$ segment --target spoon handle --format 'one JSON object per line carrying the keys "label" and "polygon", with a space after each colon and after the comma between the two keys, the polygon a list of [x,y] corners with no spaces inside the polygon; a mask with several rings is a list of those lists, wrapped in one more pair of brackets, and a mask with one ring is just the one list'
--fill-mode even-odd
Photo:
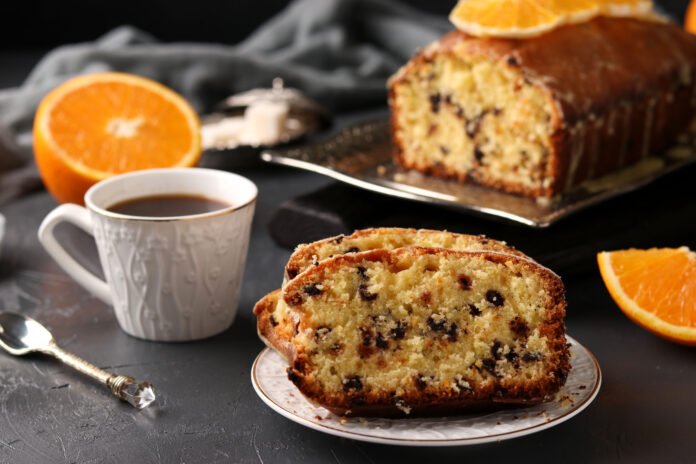
{"label": "spoon handle", "polygon": [[43,351],[59,360],[78,371],[94,379],[108,387],[115,396],[139,409],[145,408],[155,400],[155,395],[153,387],[149,382],[140,382],[128,376],[113,374],[106,371],[63,349],[53,342]]}

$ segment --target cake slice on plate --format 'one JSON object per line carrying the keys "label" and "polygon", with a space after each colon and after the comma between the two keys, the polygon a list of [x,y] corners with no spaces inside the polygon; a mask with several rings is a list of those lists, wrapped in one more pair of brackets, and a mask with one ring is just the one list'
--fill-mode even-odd
{"label": "cake slice on plate", "polygon": [[298,333],[290,340],[289,377],[306,397],[338,414],[349,415],[388,415],[453,413],[464,408],[489,406],[497,404],[534,404],[550,398],[564,383],[570,367],[564,327],[565,304],[563,283],[555,273],[524,257],[490,251],[458,251],[439,248],[408,247],[395,250],[380,249],[337,256],[325,260],[303,272],[286,284],[282,292],[283,301],[298,315]]}

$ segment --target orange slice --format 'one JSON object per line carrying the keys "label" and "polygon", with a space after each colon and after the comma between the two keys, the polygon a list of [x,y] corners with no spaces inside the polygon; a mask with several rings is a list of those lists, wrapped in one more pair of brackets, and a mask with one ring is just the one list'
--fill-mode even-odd
{"label": "orange slice", "polygon": [[649,15],[653,7],[652,1],[648,0],[460,0],[451,13],[450,20],[458,29],[474,36],[485,37],[527,38],[542,34],[562,25],[590,20],[600,14],[615,16],[632,16],[641,17]]}
{"label": "orange slice", "polygon": [[605,284],[614,300],[623,312],[632,320],[644,328],[657,335],[675,342],[688,345],[696,345],[696,254],[685,247],[675,249],[657,249],[639,250],[633,249],[599,253],[597,257],[600,271]]}
{"label": "orange slice", "polygon": [[199,120],[193,108],[177,93],[154,81],[133,75],[118,73],[97,73],[73,78],[56,88],[43,99],[37,111],[34,123],[34,150],[39,171],[48,190],[60,202],[82,203],[84,193],[94,183],[116,174],[148,168],[193,166],[198,160],[201,153]]}
{"label": "orange slice", "polygon": [[653,11],[653,2],[650,0],[601,0],[601,14],[609,16],[631,16],[638,17],[647,15]]}
{"label": "orange slice", "polygon": [[547,0],[460,0],[449,16],[450,21],[460,30],[475,36],[499,36],[515,38],[529,37],[542,34],[554,28],[564,20],[563,14],[553,8],[553,1]]}
{"label": "orange slice", "polygon": [[685,29],[692,34],[696,33],[696,0],[692,0],[689,5],[686,13],[685,20]]}

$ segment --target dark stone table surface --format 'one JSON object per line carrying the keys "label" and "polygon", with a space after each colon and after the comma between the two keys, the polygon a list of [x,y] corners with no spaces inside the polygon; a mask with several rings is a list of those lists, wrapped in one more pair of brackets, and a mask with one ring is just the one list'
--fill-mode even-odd
{"label": "dark stone table surface", "polygon": [[[573,272],[574,264],[559,270],[568,288],[568,332],[594,353],[603,369],[604,383],[596,401],[576,418],[540,433],[494,444],[449,448],[406,448],[369,444],[333,437],[299,426],[268,409],[254,393],[250,380],[250,366],[263,346],[257,337],[251,308],[257,299],[280,284],[283,265],[291,252],[273,243],[266,227],[280,202],[332,183],[326,178],[289,169],[253,164],[235,170],[258,184],[259,196],[238,316],[233,326],[221,335],[199,342],[172,344],[152,343],[131,338],[120,330],[111,309],[76,285],[44,252],[35,237],[40,221],[56,204],[45,192],[38,192],[0,207],[9,222],[0,253],[0,308],[25,313],[48,325],[61,345],[101,367],[154,382],[160,395],[155,406],[140,412],[114,399],[101,387],[52,360],[38,356],[19,359],[0,352],[0,463],[234,463],[333,462],[340,463],[417,462],[694,462],[696,458],[696,350],[663,341],[629,322],[612,302],[593,263],[593,254],[605,240],[600,212],[589,211],[567,226],[531,233],[520,228],[489,222],[446,209],[420,207],[397,199],[391,202],[400,215],[393,223],[417,227],[438,225],[456,231],[485,233],[515,244],[518,235],[529,249],[540,253],[563,248],[563,231],[583,223],[592,225],[584,240],[589,253],[578,257],[577,267],[584,272]],[[694,169],[673,178],[682,182],[678,195],[690,198],[671,222],[651,228],[653,245],[695,245],[691,231],[696,223]],[[666,180],[644,195],[637,194],[603,208],[632,218],[625,226],[639,231],[654,222],[652,217],[671,208],[669,201],[649,202],[650,198],[670,198],[673,180]],[[0,52],[1,86],[18,84],[36,57]],[[88,261],[95,256],[89,237],[68,229],[63,235]],[[630,239],[616,239],[616,247],[633,245]],[[344,123],[361,115],[342,118]]]}

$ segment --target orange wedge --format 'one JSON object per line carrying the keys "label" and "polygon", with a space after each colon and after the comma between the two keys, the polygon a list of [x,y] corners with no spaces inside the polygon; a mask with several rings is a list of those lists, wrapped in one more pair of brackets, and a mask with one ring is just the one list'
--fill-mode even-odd
{"label": "orange wedge", "polygon": [[39,171],[48,190],[60,202],[82,203],[84,193],[94,183],[116,174],[150,168],[194,166],[201,154],[199,120],[193,108],[178,94],[157,82],[137,76],[120,73],[97,73],[73,78],[56,88],[43,99],[37,111],[34,123],[34,150]]}
{"label": "orange wedge", "polygon": [[599,253],[597,257],[600,271],[605,284],[615,302],[630,319],[654,334],[681,344],[696,345],[696,254],[685,247],[674,249],[654,249],[643,250],[633,249]]}
{"label": "orange wedge", "polygon": [[450,20],[458,29],[474,36],[485,37],[527,38],[542,34],[562,25],[590,20],[600,14],[615,16],[643,16],[649,14],[653,6],[651,0],[460,0],[451,13]]}

